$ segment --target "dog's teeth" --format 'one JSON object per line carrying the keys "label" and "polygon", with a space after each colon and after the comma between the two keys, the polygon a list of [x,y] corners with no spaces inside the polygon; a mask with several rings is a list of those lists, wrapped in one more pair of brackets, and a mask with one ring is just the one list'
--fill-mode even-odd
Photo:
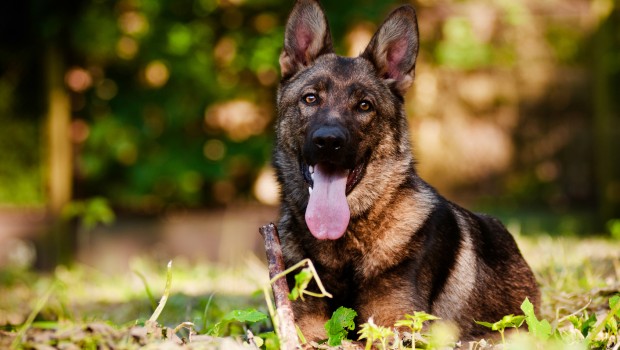
{"label": "dog's teeth", "polygon": [[314,174],[314,166],[309,166],[309,172],[312,174]]}
{"label": "dog's teeth", "polygon": [[312,193],[312,189],[313,191],[312,187],[308,187],[309,192],[310,196]]}

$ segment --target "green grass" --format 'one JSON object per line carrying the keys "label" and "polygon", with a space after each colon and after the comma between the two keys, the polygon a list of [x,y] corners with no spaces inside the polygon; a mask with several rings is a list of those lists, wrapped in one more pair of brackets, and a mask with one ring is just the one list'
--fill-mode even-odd
{"label": "green grass", "polygon": [[[75,327],[86,328],[93,324],[106,324],[121,332],[137,325],[143,325],[155,312],[153,302],[149,299],[148,289],[157,300],[163,295],[166,282],[166,263],[142,258],[134,260],[130,271],[114,275],[108,275],[83,265],[78,265],[71,268],[59,267],[51,274],[36,274],[30,271],[18,270],[0,270],[0,329],[5,330],[0,335],[0,348],[4,348],[24,325],[30,325],[27,334],[37,335],[50,329],[56,332],[75,333]],[[250,307],[266,311],[262,294],[254,293],[269,280],[263,264],[255,258],[247,261],[236,268],[230,268],[205,264],[191,264],[181,259],[174,260],[171,271],[172,277],[168,300],[157,319],[158,324],[174,328],[186,322],[193,322],[195,331],[203,333],[231,310]],[[45,303],[32,322],[26,322],[30,313],[42,299]],[[45,296],[53,285],[54,290],[50,297]]]}
{"label": "green grass", "polygon": [[[277,340],[273,334],[269,313],[262,289],[269,281],[265,265],[256,258],[251,258],[234,268],[202,263],[190,263],[180,258],[174,260],[167,282],[166,262],[141,257],[134,260],[130,270],[114,275],[108,275],[86,266],[60,267],[50,274],[38,274],[28,270],[6,269],[0,271],[0,348],[32,348],[45,345],[60,347],[70,344],[93,349],[104,346],[127,349],[164,346],[168,342],[186,342],[189,348],[228,349],[247,341],[247,331],[254,335],[253,343],[268,349],[277,349]],[[543,237],[518,237],[521,249],[536,274],[542,290],[542,309],[536,320],[528,316],[519,331],[506,334],[505,340],[507,348],[576,349],[618,349],[618,324],[620,313],[610,313],[610,303],[618,309],[620,304],[613,304],[613,296],[620,292],[620,241],[601,239],[555,238]],[[410,348],[413,343],[429,348],[452,344],[454,336],[448,326],[436,323],[422,334],[418,324],[407,334],[397,334],[400,348]],[[369,324],[362,327],[365,336],[359,344],[363,348],[369,340],[378,348],[397,347],[393,332],[383,331]],[[331,325],[340,338],[357,340],[360,335],[353,332],[339,332],[341,328],[351,329],[349,323],[340,326],[333,321]],[[551,325],[551,332],[542,337],[531,329],[538,322]],[[513,327],[507,320],[479,320],[495,326],[496,330]],[[503,337],[474,344],[480,350],[502,342]],[[416,314],[402,321],[412,323]],[[159,305],[161,296],[166,296],[166,302]],[[165,287],[168,282],[171,287],[166,294]]]}

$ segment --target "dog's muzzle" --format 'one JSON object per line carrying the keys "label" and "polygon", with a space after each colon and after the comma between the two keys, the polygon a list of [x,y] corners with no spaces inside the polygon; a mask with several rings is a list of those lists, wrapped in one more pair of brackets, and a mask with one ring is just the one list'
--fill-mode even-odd
{"label": "dog's muzzle", "polygon": [[350,212],[346,197],[363,176],[367,157],[358,157],[357,152],[358,143],[352,137],[347,129],[339,125],[322,125],[307,133],[301,160],[300,158],[301,171],[308,185],[310,195],[305,215],[306,222],[311,233],[318,239],[338,239],[345,234],[350,217]]}
{"label": "dog's muzzle", "polygon": [[348,130],[342,126],[338,125],[321,125],[307,133],[303,151],[303,158],[307,164],[312,165],[323,163],[331,167],[339,169],[353,169],[355,165],[356,152],[355,143]]}
{"label": "dog's muzzle", "polygon": [[358,140],[351,135],[350,131],[341,125],[329,124],[324,124],[308,132],[305,141],[300,159],[300,166],[302,174],[311,191],[314,186],[314,169],[320,164],[323,170],[330,172],[347,172],[348,176],[346,184],[346,194],[348,194],[362,178],[369,155],[362,153],[358,149]]}

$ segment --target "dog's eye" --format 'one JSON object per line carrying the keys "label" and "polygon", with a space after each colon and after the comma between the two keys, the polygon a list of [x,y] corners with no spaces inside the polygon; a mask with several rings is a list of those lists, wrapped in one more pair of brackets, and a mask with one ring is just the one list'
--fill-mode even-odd
{"label": "dog's eye", "polygon": [[303,100],[306,104],[310,105],[316,103],[318,99],[316,95],[311,93],[303,96]]}
{"label": "dog's eye", "polygon": [[366,112],[371,110],[372,109],[372,105],[369,101],[365,100],[362,100],[358,105],[358,109],[361,111]]}

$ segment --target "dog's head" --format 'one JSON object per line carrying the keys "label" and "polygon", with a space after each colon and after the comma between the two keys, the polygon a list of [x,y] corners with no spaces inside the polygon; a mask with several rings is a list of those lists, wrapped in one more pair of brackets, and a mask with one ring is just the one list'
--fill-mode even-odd
{"label": "dog's head", "polygon": [[[350,216],[364,200],[358,198],[354,209],[351,203],[357,185],[373,186],[370,180],[364,181],[372,162],[392,156],[399,152],[410,153],[402,107],[404,94],[413,82],[415,62],[418,49],[418,37],[416,16],[413,7],[403,6],[393,11],[379,28],[362,54],[354,59],[334,55],[331,36],[325,14],[316,0],[297,0],[287,23],[283,50],[279,59],[282,78],[278,94],[279,119],[277,127],[278,147],[275,161],[277,168],[286,166],[277,152],[286,154],[285,158],[298,161],[298,174],[292,186],[304,190],[308,189],[311,196],[302,199],[308,202],[304,218],[311,232],[318,239],[338,239],[345,233]],[[290,181],[280,171],[280,182]]]}

